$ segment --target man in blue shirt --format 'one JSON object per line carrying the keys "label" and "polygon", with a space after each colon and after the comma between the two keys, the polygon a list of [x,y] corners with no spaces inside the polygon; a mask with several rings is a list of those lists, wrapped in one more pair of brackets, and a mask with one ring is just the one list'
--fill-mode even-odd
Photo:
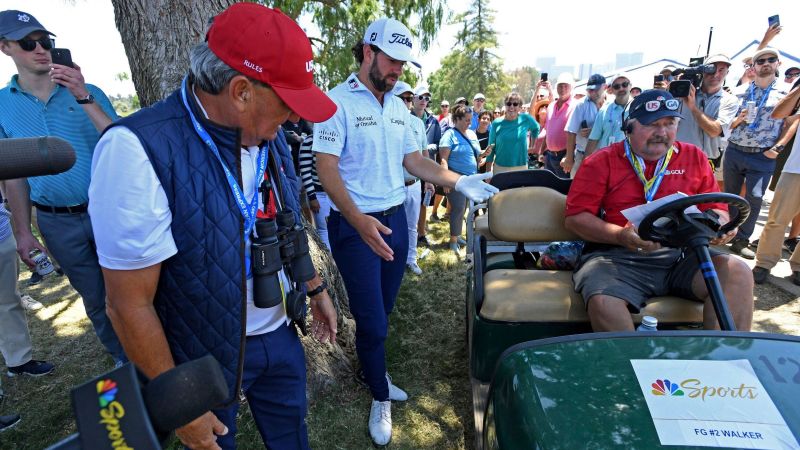
{"label": "man in blue shirt", "polygon": [[29,254],[33,249],[46,250],[31,233],[31,204],[37,209],[38,226],[49,250],[61,265],[70,282],[83,299],[87,314],[101,342],[117,363],[124,361],[125,355],[105,312],[105,288],[95,249],[94,239],[87,209],[92,154],[100,132],[117,117],[109,100],[99,88],[85,83],[79,66],[71,67],[52,63],[50,50],[53,46],[52,34],[32,16],[22,11],[9,10],[0,12],[0,50],[14,61],[19,74],[13,76],[8,86],[0,91],[0,138],[21,138],[37,136],[57,136],[69,142],[76,151],[76,163],[69,171],[56,175],[7,181],[8,196],[19,256],[30,267],[34,266]]}

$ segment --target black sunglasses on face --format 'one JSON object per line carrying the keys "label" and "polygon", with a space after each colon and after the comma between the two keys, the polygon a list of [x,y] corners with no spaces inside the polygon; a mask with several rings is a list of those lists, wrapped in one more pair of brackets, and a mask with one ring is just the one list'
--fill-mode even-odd
{"label": "black sunglasses on face", "polygon": [[623,88],[627,88],[630,84],[629,82],[623,82],[623,83],[616,84],[618,83],[612,84],[612,88],[616,90],[619,89]]}
{"label": "black sunglasses on face", "polygon": [[27,38],[21,39],[16,41],[22,50],[30,52],[36,48],[37,43],[41,45],[44,50],[49,50],[53,48],[54,44],[53,40],[48,37],[43,37],[37,40]]}
{"label": "black sunglasses on face", "polygon": [[424,101],[429,102],[431,99],[431,97],[427,95],[420,95],[416,98],[420,101]]}
{"label": "black sunglasses on face", "polygon": [[518,102],[507,102],[504,104],[508,107],[516,107],[520,106],[520,103]]}
{"label": "black sunglasses on face", "polygon": [[413,98],[413,96],[398,96],[405,102],[412,102]]}
{"label": "black sunglasses on face", "polygon": [[792,78],[800,76],[800,72],[794,72],[786,75],[786,77],[788,77]]}
{"label": "black sunglasses on face", "polygon": [[756,66],[757,65],[763,65],[767,63],[771,63],[770,64],[774,63],[778,61],[778,57],[769,57],[767,58],[761,58],[755,61]]}

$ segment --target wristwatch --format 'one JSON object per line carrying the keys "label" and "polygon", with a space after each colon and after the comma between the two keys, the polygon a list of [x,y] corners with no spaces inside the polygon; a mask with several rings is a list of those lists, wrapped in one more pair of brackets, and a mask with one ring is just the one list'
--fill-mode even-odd
{"label": "wristwatch", "polygon": [[771,150],[772,150],[779,154],[784,150],[785,146],[783,145],[776,145],[771,148]]}
{"label": "wristwatch", "polygon": [[324,281],[326,280],[322,280],[322,283],[316,288],[312,290],[307,292],[307,296],[309,297],[313,297],[323,292],[328,287],[326,282]]}
{"label": "wristwatch", "polygon": [[91,93],[89,93],[85,98],[81,99],[76,98],[76,102],[79,104],[91,104],[95,102],[95,99]]}

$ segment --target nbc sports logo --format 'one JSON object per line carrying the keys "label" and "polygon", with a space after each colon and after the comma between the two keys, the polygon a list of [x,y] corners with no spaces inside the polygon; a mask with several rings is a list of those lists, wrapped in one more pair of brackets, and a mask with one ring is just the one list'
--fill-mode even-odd
{"label": "nbc sports logo", "polygon": [[99,404],[101,408],[104,408],[114,401],[118,389],[116,384],[113,380],[107,379],[98,382],[96,386],[99,397]]}
{"label": "nbc sports logo", "polygon": [[678,384],[673,383],[666,379],[662,380],[657,378],[656,382],[651,384],[652,388],[651,392],[657,396],[684,396],[684,392],[679,388]]}

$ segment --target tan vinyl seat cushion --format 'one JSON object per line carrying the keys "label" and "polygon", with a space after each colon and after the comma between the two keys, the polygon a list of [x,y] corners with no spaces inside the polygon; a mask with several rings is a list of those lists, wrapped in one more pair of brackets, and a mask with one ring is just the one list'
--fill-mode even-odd
{"label": "tan vinyl seat cushion", "polygon": [[[588,322],[588,317],[582,297],[573,290],[572,271],[498,269],[487,272],[484,277],[484,299],[480,314],[483,318],[495,321],[520,322]],[[639,322],[644,314],[656,317],[660,323],[675,323],[702,322],[703,303],[674,297],[657,297],[649,301],[647,306],[638,314],[633,315],[634,322]]]}
{"label": "tan vinyl seat cushion", "polygon": [[488,201],[488,223],[492,235],[496,236],[499,240],[511,242],[547,242],[580,240],[578,236],[564,228],[566,196],[552,189],[545,187],[534,186],[509,189],[499,192]]}
{"label": "tan vinyl seat cushion", "polygon": [[489,230],[489,223],[488,214],[482,214],[484,215],[477,216],[474,221],[475,227],[475,231],[476,235],[480,235],[485,237],[487,241],[497,241],[498,239],[491,234]]}

